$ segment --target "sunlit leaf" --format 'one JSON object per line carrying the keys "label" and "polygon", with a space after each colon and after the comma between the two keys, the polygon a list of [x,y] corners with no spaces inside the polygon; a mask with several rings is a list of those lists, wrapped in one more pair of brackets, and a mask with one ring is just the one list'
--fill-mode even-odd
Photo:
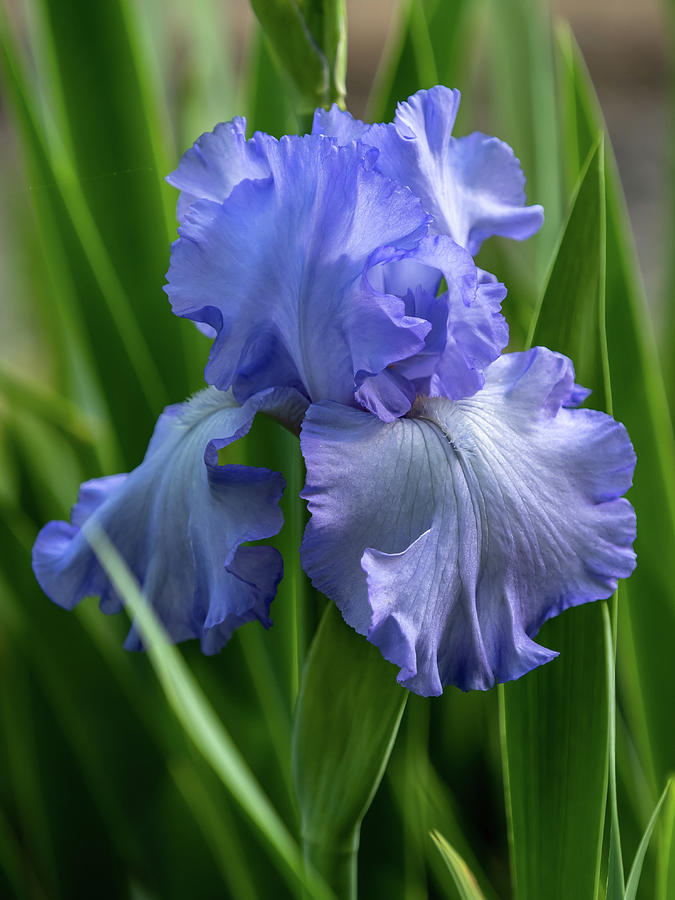
{"label": "sunlit leaf", "polygon": [[636,853],[629,875],[626,885],[625,896],[626,900],[635,900],[637,893],[645,857],[649,844],[652,835],[659,816],[666,800],[673,792],[673,784],[671,780],[666,786],[653,812]]}
{"label": "sunlit leaf", "polygon": [[662,815],[662,827],[660,835],[658,858],[657,884],[656,893],[657,900],[668,900],[675,895],[675,791],[671,778],[670,789]]}
{"label": "sunlit leaf", "polygon": [[432,831],[431,836],[456,884],[461,900],[484,900],[484,896],[470,870],[460,855],[445,839],[438,831]]}

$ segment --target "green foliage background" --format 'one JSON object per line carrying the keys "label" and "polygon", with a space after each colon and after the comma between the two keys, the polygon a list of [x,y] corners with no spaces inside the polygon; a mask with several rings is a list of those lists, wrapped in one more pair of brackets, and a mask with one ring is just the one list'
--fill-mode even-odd
{"label": "green foliage background", "polygon": [[[391,119],[396,101],[439,82],[464,91],[458,133],[484,127],[512,143],[528,177],[528,200],[545,204],[543,232],[524,245],[492,239],[478,262],[506,283],[513,350],[540,342],[574,357],[581,382],[594,388],[593,403],[612,412],[628,426],[640,460],[631,499],[639,513],[638,570],[613,601],[572,610],[543,627],[540,641],[563,652],[557,661],[498,691],[464,694],[452,689],[433,702],[410,696],[394,685],[394,670],[329,612],[316,632],[327,602],[308,588],[296,556],[305,513],[294,499],[304,476],[296,440],[270,422],[260,422],[227,459],[280,469],[287,479],[286,526],[277,540],[287,566],[268,634],[249,624],[218,657],[206,659],[193,645],[166,648],[147,621],[151,654],[131,655],[121,649],[128,620],[100,616],[92,599],[69,614],[48,603],[31,576],[29,551],[38,529],[50,518],[66,518],[81,481],[137,465],[161,408],[200,388],[208,344],[191,325],[172,316],[161,288],[175,231],[174,191],[162,181],[197,134],[236,114],[247,114],[250,126],[278,134],[306,127],[308,103],[341,93],[339,3],[275,4],[306,20],[325,56],[286,76],[288,19],[265,18],[275,3],[254,3],[270,33],[255,32],[240,75],[227,34],[228,4],[117,0],[5,0],[0,13],[0,96],[11,127],[3,145],[3,304],[6,326],[0,379],[0,896],[34,898],[252,898],[354,893],[339,860],[353,844],[404,713],[386,772],[360,830],[359,885],[363,897],[552,900],[559,898],[675,898],[675,797],[667,789],[657,816],[649,821],[675,763],[675,578],[675,455],[666,395],[615,164],[592,87],[569,29],[552,28],[546,4],[537,0],[416,0],[404,4],[370,98],[370,118]],[[113,552],[107,561],[138,615],[143,611]],[[302,850],[330,884],[302,869]]]}

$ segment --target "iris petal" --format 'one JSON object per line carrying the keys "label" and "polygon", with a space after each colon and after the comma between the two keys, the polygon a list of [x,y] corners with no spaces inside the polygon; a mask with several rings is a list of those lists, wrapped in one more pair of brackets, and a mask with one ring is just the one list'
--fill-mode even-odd
{"label": "iris petal", "polygon": [[269,176],[269,167],[264,152],[264,144],[255,138],[246,141],[246,119],[237,116],[230,122],[218,124],[213,131],[203,134],[183,156],[176,170],[165,179],[181,191],[177,207],[177,216],[180,222],[190,206],[196,199],[205,199],[220,202],[230,194],[235,185],[245,179],[261,179]]}
{"label": "iris petal", "polygon": [[634,568],[635,515],[629,502],[621,496],[630,487],[635,457],[624,428],[601,412],[565,408],[576,389],[571,361],[542,347],[501,357],[487,369],[485,387],[468,399],[418,398],[410,416],[387,424],[366,413],[329,403],[309,407],[301,435],[307,470],[306,496],[312,516],[303,541],[303,564],[315,585],[338,604],[347,622],[379,647],[385,657],[400,667],[399,682],[421,695],[438,695],[448,683],[467,689],[484,689],[518,677],[556,655],[532,640],[544,621],[571,606],[610,596],[620,577],[627,577]]}
{"label": "iris petal", "polygon": [[330,109],[317,108],[314,114],[313,121],[312,134],[328,136],[337,140],[339,144],[345,145],[361,138],[363,134],[370,126],[362,121],[354,118],[349,112],[340,109],[337,104],[333,104]]}
{"label": "iris petal", "polygon": [[420,91],[398,106],[393,125],[374,126],[363,136],[363,141],[380,149],[378,168],[385,174],[409,186],[433,216],[435,229],[450,236],[474,256],[484,239],[496,234],[518,239],[525,239],[535,233],[543,223],[543,209],[539,206],[525,207],[525,179],[519,163],[508,145],[498,139],[477,133],[457,139],[451,136],[459,102],[459,92],[439,86],[427,91]]}
{"label": "iris petal", "polygon": [[403,300],[371,289],[366,276],[368,258],[381,246],[410,248],[427,232],[428,216],[410,192],[371,169],[371,152],[356,144],[344,148],[321,136],[267,139],[265,151],[271,174],[266,181],[242,181],[224,202],[197,201],[187,213],[172,252],[167,289],[175,313],[210,325],[218,332],[206,370],[207,381],[224,390],[231,386],[240,403],[260,390],[279,384],[296,387],[313,400],[330,399],[353,404],[354,373],[375,360],[380,368],[421,348],[430,325],[422,319],[407,317]]}
{"label": "iris petal", "polygon": [[[501,313],[501,303],[506,293],[503,285],[483,278],[468,252],[443,234],[424,238],[414,250],[400,252],[395,259],[373,268],[388,289],[392,283],[400,291],[406,277],[413,288],[406,296],[406,308],[409,315],[427,320],[431,326],[421,350],[405,359],[393,362],[386,371],[381,371],[369,378],[361,377],[356,397],[362,404],[385,421],[391,421],[409,410],[417,393],[454,399],[470,396],[484,385],[484,369],[499,356],[508,341],[508,327]],[[448,289],[438,296],[427,288],[437,286],[442,274]]]}
{"label": "iris petal", "polygon": [[477,132],[461,138],[453,138],[452,133],[460,101],[460,92],[440,86],[415,93],[405,102],[399,103],[393,124],[374,124],[368,128],[336,108],[315,116],[314,129],[343,141],[357,138],[381,151],[375,166],[385,175],[411,188],[434,218],[433,228],[438,232],[446,234],[475,256],[485,238],[498,234],[522,241],[538,231],[543,221],[542,206],[526,206],[525,179],[518,160],[509,146],[500,140]]}
{"label": "iris petal", "polygon": [[[267,411],[283,418],[290,425],[297,428],[307,403],[295,391],[284,389],[262,393],[240,407],[229,394],[209,388],[186,403],[166,408],[158,422],[143,463],[130,474],[115,475],[84,483],[70,522],[49,522],[38,535],[33,551],[33,569],[45,593],[57,604],[71,610],[84,596],[99,595],[102,612],[113,613],[123,608],[119,598],[86,539],[86,522],[94,519],[118,549],[174,642],[199,637],[204,653],[219,651],[238,625],[256,619],[269,626],[269,607],[282,573],[281,557],[275,549],[263,546],[243,547],[243,543],[268,537],[279,532],[283,519],[278,503],[284,488],[283,476],[267,469],[218,464],[218,450],[247,433],[257,411]],[[125,645],[133,649],[141,648],[134,626]]]}

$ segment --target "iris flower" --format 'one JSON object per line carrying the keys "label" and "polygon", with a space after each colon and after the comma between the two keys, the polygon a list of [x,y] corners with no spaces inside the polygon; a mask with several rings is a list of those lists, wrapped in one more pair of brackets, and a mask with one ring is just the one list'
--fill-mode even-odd
{"label": "iris flower", "polygon": [[[173,641],[199,637],[205,654],[219,651],[237,626],[256,619],[269,626],[269,608],[283,569],[276,549],[246,543],[275,535],[283,521],[277,504],[284,487],[282,476],[265,469],[218,464],[218,449],[246,434],[257,412],[272,414],[300,436],[308,476],[303,493],[311,515],[301,546],[302,563],[313,584],[337,604],[345,620],[399,668],[398,682],[421,695],[438,695],[449,683],[469,691],[517,678],[557,655],[533,641],[542,623],[569,607],[609,596],[634,567],[635,515],[624,495],[631,483],[635,457],[624,427],[602,412],[578,408],[589,394],[576,383],[571,360],[544,347],[503,355],[509,332],[500,309],[506,290],[472,258],[491,234],[524,240],[541,226],[542,209],[526,204],[521,166],[507,144],[486,135],[451,136],[460,94],[438,86],[400,103],[393,123],[366,125],[337,108],[316,111],[312,134],[275,139],[259,132],[247,140],[243,118],[218,126],[189,149],[168,181],[178,188],[179,239],[173,245],[166,289],[174,314],[192,320],[213,339],[205,375],[209,387],[184,404],[168,408],[160,418],[144,460],[131,474],[98,479],[83,485],[70,523],[49,522],[34,547],[34,570],[48,597],[65,608],[98,594],[103,612],[117,612],[122,604],[87,541],[85,523],[93,518],[117,546]],[[141,646],[133,625],[126,646]]]}

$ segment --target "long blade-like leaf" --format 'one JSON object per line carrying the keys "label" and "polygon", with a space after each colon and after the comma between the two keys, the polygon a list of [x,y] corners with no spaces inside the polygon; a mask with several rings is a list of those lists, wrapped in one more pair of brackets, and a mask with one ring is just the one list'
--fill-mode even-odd
{"label": "long blade-like leaf", "polygon": [[446,864],[457,887],[461,900],[484,900],[484,896],[470,870],[461,856],[438,831],[432,831],[431,836]]}
{"label": "long blade-like leaf", "polygon": [[515,147],[528,179],[529,201],[543,203],[546,214],[546,225],[532,243],[536,247],[540,272],[544,267],[552,249],[563,214],[560,155],[556,113],[552,44],[548,5],[535,0],[513,0],[507,4],[500,0],[489,0],[490,18],[493,30],[491,58],[495,66],[494,82],[498,104],[497,109],[501,114],[500,135]]}
{"label": "long blade-like leaf", "polygon": [[[538,636],[542,643],[560,651],[560,658],[515,683],[502,687],[502,736],[515,898],[522,900],[593,897],[598,887],[604,819],[608,755],[608,703],[602,606],[598,603],[568,611],[545,625]],[[576,361],[579,381],[593,388],[601,406],[609,401],[606,368],[597,361],[605,359],[604,310],[605,235],[604,160],[601,142],[596,144],[584,170],[531,333],[533,341],[570,355]],[[576,328],[569,328],[567,321],[576,322]]]}
{"label": "long blade-like leaf", "polygon": [[673,787],[673,782],[669,781],[660,798],[654,810],[646,828],[635,855],[626,886],[625,896],[626,900],[634,900],[636,898],[644,861],[651,837],[661,811],[667,798],[672,791]]}
{"label": "long blade-like leaf", "polygon": [[607,353],[604,332],[605,223],[604,202],[604,157],[603,142],[601,137],[592,149],[580,176],[577,190],[572,202],[571,210],[538,308],[533,319],[528,339],[528,345],[542,345],[571,355],[580,378],[594,391],[593,406],[608,408],[610,399],[607,393]]}
{"label": "long blade-like leaf", "polygon": [[[648,775],[653,796],[675,765],[675,730],[672,726],[672,711],[675,707],[675,680],[672,676],[672,635],[675,631],[675,583],[663,561],[670,558],[675,541],[675,445],[662,374],[615,160],[609,152],[606,169],[607,199],[607,343],[616,417],[627,426],[638,458],[635,483],[630,496],[638,517],[637,569],[622,591],[623,601],[620,608],[618,662],[618,680],[626,716]],[[604,126],[588,74],[577,48],[572,43],[566,62],[575,82],[578,135],[588,135]]]}
{"label": "long blade-like leaf", "polygon": [[[605,656],[607,668],[607,680],[609,723],[608,785],[609,799],[609,843],[606,900],[624,900],[625,894],[624,873],[618,807],[616,773],[616,701],[615,650],[616,642],[608,607],[603,603],[603,620],[605,639]],[[616,629],[616,614],[612,618]]]}
{"label": "long blade-like leaf", "polygon": [[663,826],[660,833],[656,896],[657,900],[671,900],[675,895],[675,789],[671,778],[670,785],[671,789],[668,796],[665,809],[662,816]]}
{"label": "long blade-like leaf", "polygon": [[666,798],[672,792],[673,786],[672,780],[665,787],[659,801],[656,805],[637,849],[626,885],[626,900],[635,900],[642,873],[642,868],[652,835],[653,831]]}

